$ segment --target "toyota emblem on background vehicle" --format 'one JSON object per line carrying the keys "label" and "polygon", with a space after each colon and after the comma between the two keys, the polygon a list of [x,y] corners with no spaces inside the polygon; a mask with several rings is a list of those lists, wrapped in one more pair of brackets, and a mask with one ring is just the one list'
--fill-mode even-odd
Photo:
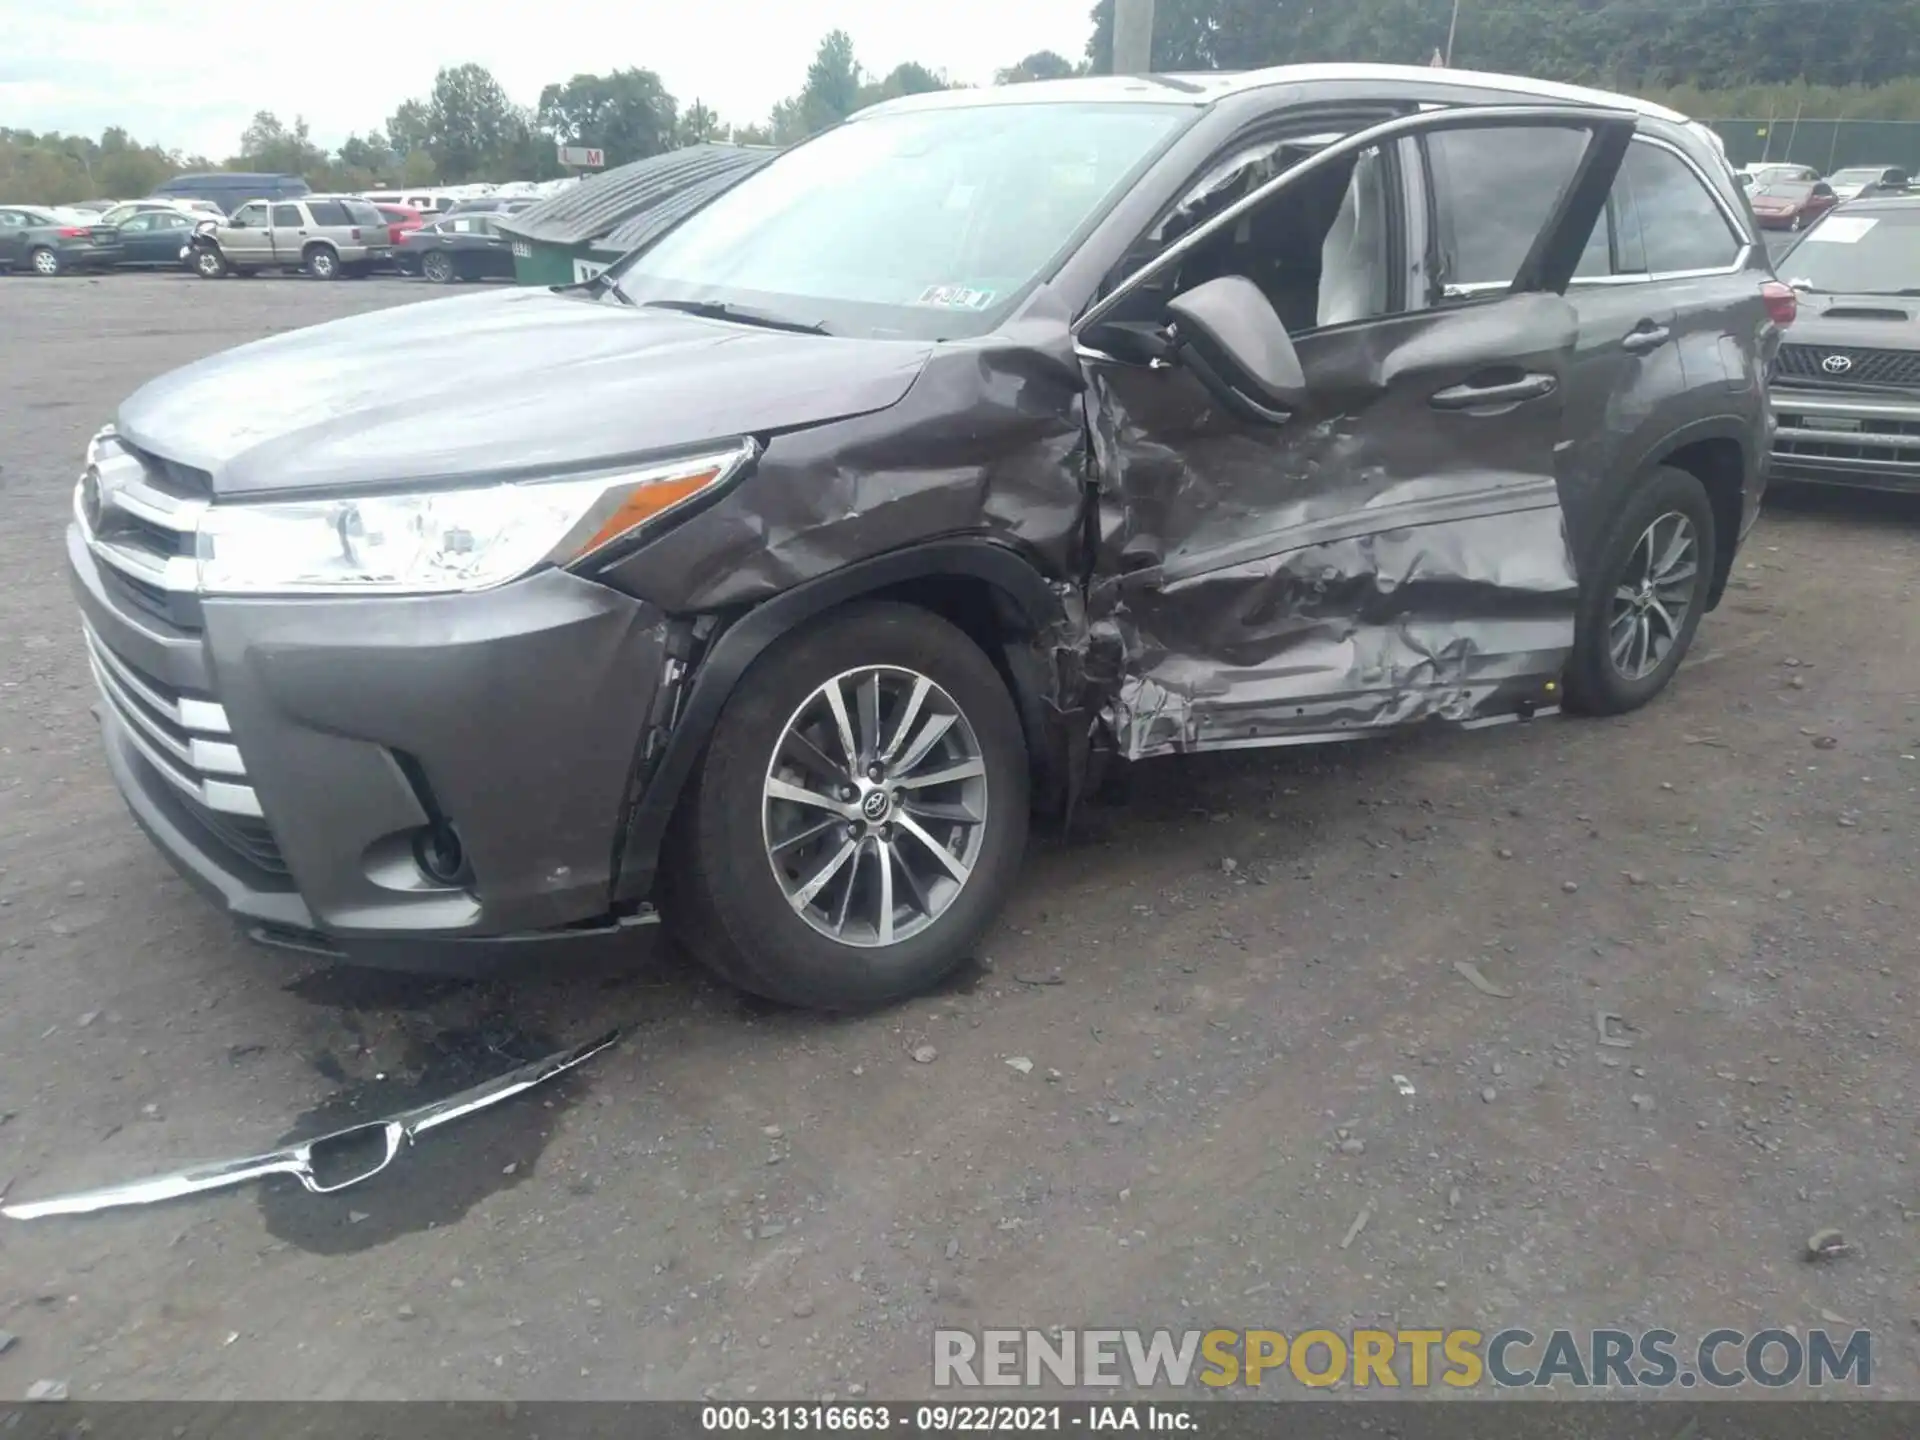
{"label": "toyota emblem on background vehicle", "polygon": [[1839,375],[1844,374],[1851,370],[1853,363],[1852,359],[1845,355],[1836,354],[1825,357],[1822,362],[1822,367],[1828,374]]}

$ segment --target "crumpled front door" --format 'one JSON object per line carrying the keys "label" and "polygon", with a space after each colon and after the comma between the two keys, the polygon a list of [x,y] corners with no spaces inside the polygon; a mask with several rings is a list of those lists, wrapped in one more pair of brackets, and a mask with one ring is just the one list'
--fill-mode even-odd
{"label": "crumpled front door", "polygon": [[[1365,286],[1340,286],[1330,249],[1317,322],[1295,338],[1308,399],[1278,424],[1230,411],[1188,365],[1103,352],[1096,329],[1082,336],[1091,443],[1100,492],[1101,552],[1087,602],[1095,637],[1120,654],[1120,673],[1105,712],[1118,752],[1130,759],[1182,751],[1348,738],[1429,719],[1469,723],[1525,716],[1558,703],[1558,678],[1573,646],[1579,587],[1555,478],[1579,321],[1563,290],[1632,131],[1631,118],[1594,120],[1589,150],[1510,293],[1470,296],[1390,315]],[[1403,120],[1370,132],[1406,137]],[[1579,231],[1576,244],[1556,242],[1560,226]]]}

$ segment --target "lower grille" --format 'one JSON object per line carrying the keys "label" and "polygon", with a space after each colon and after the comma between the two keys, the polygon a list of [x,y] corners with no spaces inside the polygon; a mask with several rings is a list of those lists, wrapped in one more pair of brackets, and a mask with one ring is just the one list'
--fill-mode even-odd
{"label": "lower grille", "polygon": [[205,831],[255,869],[277,877],[287,875],[286,864],[265,820],[223,707],[217,702],[180,693],[130,664],[88,626],[83,631],[89,662],[103,701],[148,766],[180,796],[185,810]]}
{"label": "lower grille", "polygon": [[289,877],[290,871],[270,830],[264,821],[226,815],[207,809],[188,799],[186,803],[193,815],[209,833],[260,871],[276,877]]}

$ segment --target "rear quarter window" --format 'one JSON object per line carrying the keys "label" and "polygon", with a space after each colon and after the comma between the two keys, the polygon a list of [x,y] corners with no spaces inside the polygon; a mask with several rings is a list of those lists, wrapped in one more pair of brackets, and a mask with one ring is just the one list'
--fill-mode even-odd
{"label": "rear quarter window", "polygon": [[1641,140],[1630,146],[1621,174],[1630,189],[1637,217],[1647,270],[1654,274],[1725,269],[1735,264],[1745,244],[1700,176],[1674,152]]}
{"label": "rear quarter window", "polygon": [[314,223],[320,226],[347,226],[353,223],[349,218],[347,207],[339,201],[311,201],[308,207]]}
{"label": "rear quarter window", "polygon": [[350,200],[341,203],[349,218],[348,223],[355,225],[374,227],[382,227],[388,222],[377,207],[369,203],[361,201]]}

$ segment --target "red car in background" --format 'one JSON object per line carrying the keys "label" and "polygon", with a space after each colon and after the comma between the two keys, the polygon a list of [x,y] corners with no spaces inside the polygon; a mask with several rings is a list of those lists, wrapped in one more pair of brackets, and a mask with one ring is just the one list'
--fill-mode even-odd
{"label": "red car in background", "polygon": [[1800,231],[1840,204],[1832,185],[1825,181],[1781,178],[1761,181],[1748,193],[1757,220],[1762,228]]}
{"label": "red car in background", "polygon": [[381,203],[375,206],[388,223],[389,241],[397,250],[405,233],[421,228],[424,222],[421,212],[410,207]]}

